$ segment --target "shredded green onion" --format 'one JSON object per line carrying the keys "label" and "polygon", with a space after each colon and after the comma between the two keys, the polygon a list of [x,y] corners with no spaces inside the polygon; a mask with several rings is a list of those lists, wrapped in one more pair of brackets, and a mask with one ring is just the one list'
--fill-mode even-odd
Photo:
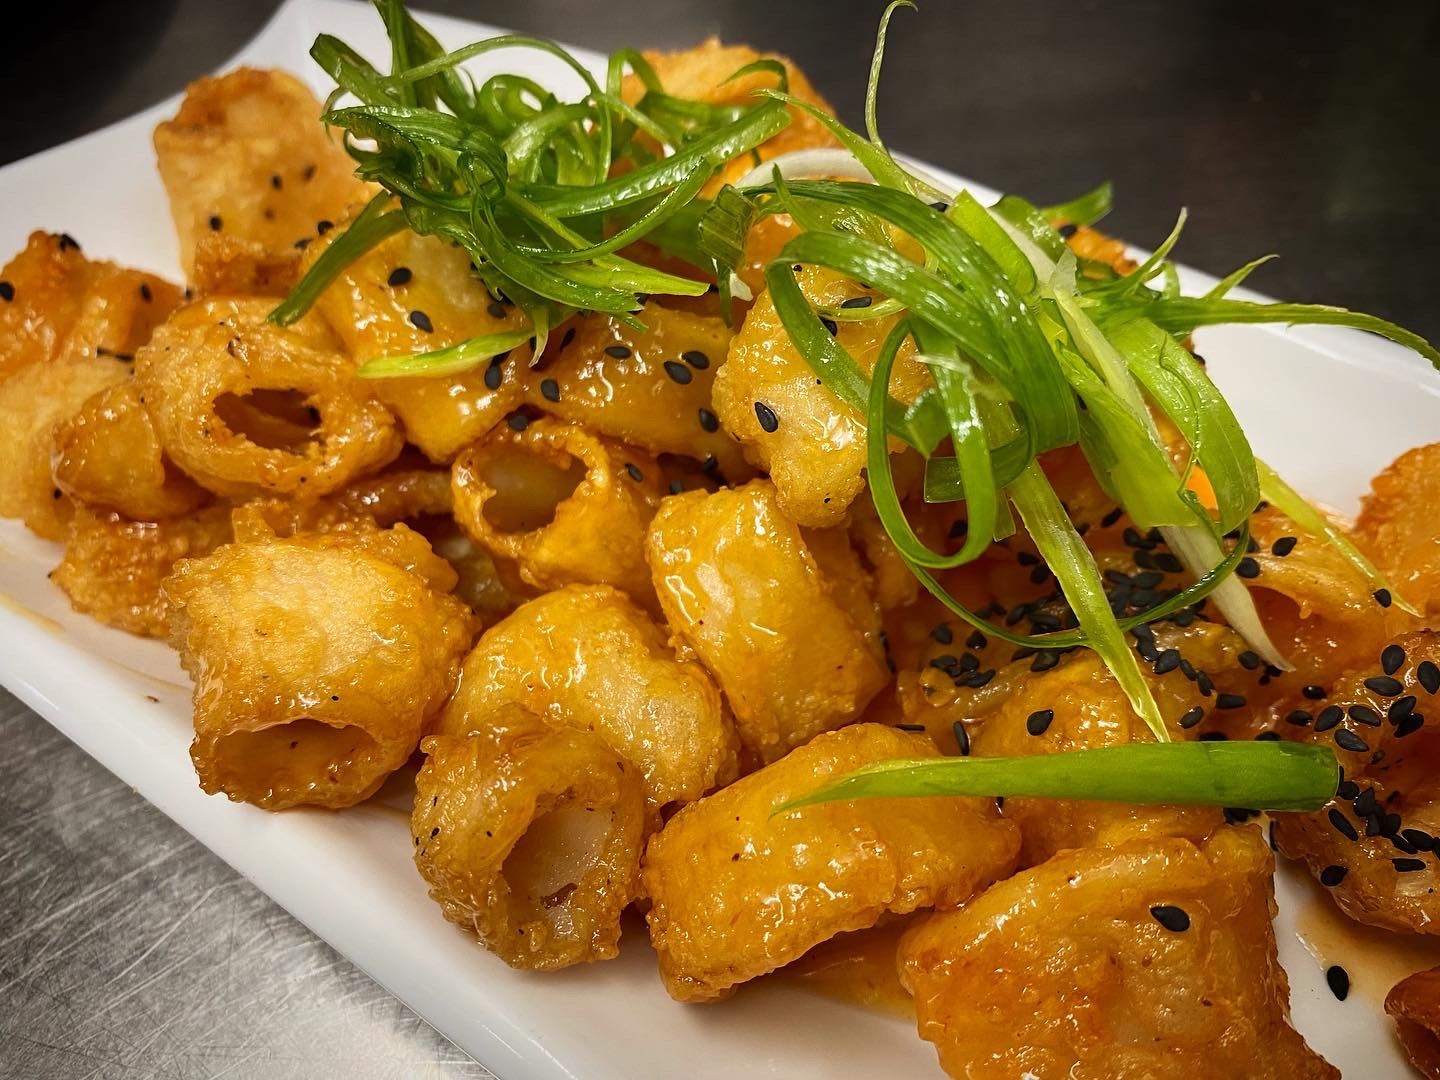
{"label": "shredded green onion", "polygon": [[1312,812],[1321,808],[1335,795],[1340,779],[1339,763],[1330,747],[1284,741],[1226,742],[1139,743],[1020,757],[955,757],[890,761],[866,767],[780,806],[771,816],[818,804],[861,799],[952,796],[1025,797],[1107,801],[1144,805],[1205,805],[1275,811]]}

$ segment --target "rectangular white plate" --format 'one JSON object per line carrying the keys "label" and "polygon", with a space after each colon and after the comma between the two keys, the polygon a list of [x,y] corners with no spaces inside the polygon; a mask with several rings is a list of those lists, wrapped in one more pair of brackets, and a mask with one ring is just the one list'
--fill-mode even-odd
{"label": "rectangular white plate", "polygon": [[[505,1080],[765,1077],[938,1076],[933,1051],[907,1024],[778,985],[750,987],[725,1005],[686,1008],[663,994],[644,934],[628,934],[617,962],[538,977],[510,970],[442,920],[411,864],[403,791],[392,807],[378,802],[340,814],[304,810],[272,814],[201,794],[191,768],[189,687],[173,653],[158,642],[137,639],[78,616],[46,577],[60,553],[10,520],[0,525],[0,682],[320,935]],[[1401,451],[1440,437],[1440,378],[1417,355],[1350,331],[1240,328],[1201,332],[1200,347],[1260,453],[1312,497],[1352,513],[1371,476]],[[177,107],[174,98],[111,127],[0,169],[0,253],[14,252],[34,227],[68,231],[93,255],[179,277],[173,233],[151,151],[151,130]],[[1351,933],[1299,875],[1282,874],[1277,934],[1292,986],[1294,1022],[1313,1046],[1347,1073],[1375,1078],[1408,1074],[1379,1003],[1397,977],[1437,961],[1419,942]],[[306,53],[317,31],[332,32],[375,59],[389,56],[372,7],[338,0],[290,0],[233,62],[288,69],[307,80],[322,97],[330,88]],[[499,31],[453,19],[427,16],[426,23],[451,47]],[[561,86],[564,71],[531,53],[513,51],[496,62]],[[1347,1003],[1337,1003],[1324,986],[1323,966],[1344,963],[1356,985]],[[1189,271],[1182,275],[1188,291],[1202,291],[1215,279]],[[576,49],[581,59],[601,69],[601,57]]]}

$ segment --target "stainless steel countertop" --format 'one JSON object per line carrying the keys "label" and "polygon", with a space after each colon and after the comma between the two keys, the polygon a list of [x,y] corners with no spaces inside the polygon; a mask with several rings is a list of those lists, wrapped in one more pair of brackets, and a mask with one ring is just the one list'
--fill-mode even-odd
{"label": "stainless steel countertop", "polygon": [[493,1076],[8,693],[0,691],[0,947],[0,1076],[8,1080],[199,1080],[205,1078],[284,1080],[480,1080]]}

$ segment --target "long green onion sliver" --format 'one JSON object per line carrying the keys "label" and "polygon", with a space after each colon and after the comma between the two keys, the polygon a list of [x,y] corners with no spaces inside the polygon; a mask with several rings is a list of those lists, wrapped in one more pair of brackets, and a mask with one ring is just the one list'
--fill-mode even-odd
{"label": "long green onion sliver", "polygon": [[1316,811],[1335,795],[1341,774],[1335,754],[1329,747],[1281,741],[1229,742],[1138,743],[1024,757],[960,757],[890,761],[866,767],[776,809],[775,814],[820,803],[870,798],[956,796],[1029,797],[1108,801],[1131,804],[1208,805],[1278,811]]}

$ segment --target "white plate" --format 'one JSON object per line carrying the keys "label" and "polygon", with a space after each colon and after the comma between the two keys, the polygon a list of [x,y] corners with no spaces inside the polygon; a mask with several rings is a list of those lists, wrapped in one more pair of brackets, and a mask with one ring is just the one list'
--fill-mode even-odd
{"label": "white plate", "polygon": [[[442,920],[412,867],[405,815],[378,802],[340,814],[300,810],[276,815],[201,794],[189,763],[189,687],[171,651],[76,616],[46,576],[59,552],[7,520],[0,528],[0,682],[470,1053],[507,1080],[768,1076],[786,1078],[937,1076],[934,1053],[907,1024],[781,986],[752,987],[719,1007],[687,1007],[670,1002],[660,987],[643,933],[627,934],[618,961],[556,975],[534,976],[511,971]],[[1312,497],[1351,513],[1373,473],[1402,451],[1440,435],[1440,378],[1419,357],[1373,337],[1348,331],[1240,327],[1202,331],[1198,344],[1260,453]],[[174,239],[151,150],[151,129],[175,109],[177,98],[86,137],[0,169],[0,254],[14,252],[34,227],[68,231],[92,254],[179,278]],[[1398,976],[1438,961],[1417,943],[1350,932],[1307,880],[1285,873],[1280,884],[1279,948],[1292,983],[1294,1021],[1309,1043],[1348,1074],[1376,1078],[1408,1075],[1379,1002]],[[284,68],[305,78],[322,96],[330,89],[306,52],[317,31],[332,32],[376,59],[389,55],[373,8],[340,0],[290,0],[234,62]],[[444,43],[454,46],[498,31],[453,19],[425,18]],[[564,72],[532,53],[512,52],[497,61],[560,86]],[[1348,1002],[1337,1003],[1324,986],[1323,967],[1343,963],[1356,983]],[[1190,271],[1182,275],[1188,290],[1204,290],[1215,279]],[[600,57],[577,49],[577,56],[599,68]]]}

